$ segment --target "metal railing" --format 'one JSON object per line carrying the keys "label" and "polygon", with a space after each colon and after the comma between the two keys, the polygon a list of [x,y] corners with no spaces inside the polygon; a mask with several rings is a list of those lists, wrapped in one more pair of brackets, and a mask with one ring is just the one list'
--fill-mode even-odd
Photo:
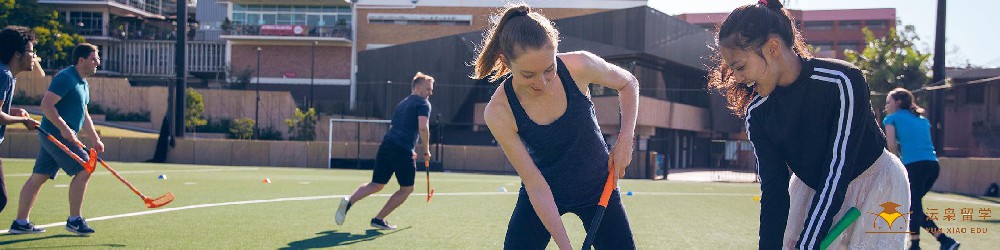
{"label": "metal railing", "polygon": [[[176,42],[172,41],[156,41],[130,40],[121,42],[109,43],[105,49],[107,54],[103,68],[109,71],[117,72],[127,76],[156,76],[169,77],[174,75],[174,65]],[[188,72],[223,72],[225,67],[225,44],[221,42],[189,41],[186,47]]]}

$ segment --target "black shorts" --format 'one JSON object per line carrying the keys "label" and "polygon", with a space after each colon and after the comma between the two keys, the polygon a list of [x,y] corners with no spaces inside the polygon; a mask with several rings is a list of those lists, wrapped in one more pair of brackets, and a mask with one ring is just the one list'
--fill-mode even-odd
{"label": "black shorts", "polygon": [[380,146],[377,152],[372,182],[380,184],[387,184],[394,172],[398,183],[402,187],[413,186],[415,177],[416,167],[416,163],[413,157],[413,151],[401,147],[390,142],[383,142]]}
{"label": "black shorts", "polygon": [[[545,249],[551,239],[551,235],[544,226],[534,209],[525,190],[521,189],[509,222],[504,244],[504,249]],[[619,191],[615,189],[611,195],[596,236],[593,243],[594,249],[636,249],[634,239],[625,209],[621,202]],[[559,209],[560,216],[572,212],[579,217],[586,231],[589,231],[598,204],[569,209]],[[574,243],[583,243],[580,241]]]}

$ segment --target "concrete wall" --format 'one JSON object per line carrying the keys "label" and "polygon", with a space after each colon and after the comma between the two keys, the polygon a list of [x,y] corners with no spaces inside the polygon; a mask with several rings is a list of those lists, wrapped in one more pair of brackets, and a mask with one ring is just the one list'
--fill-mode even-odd
{"label": "concrete wall", "polygon": [[940,158],[941,171],[937,180],[931,191],[944,192],[949,192],[970,195],[982,195],[991,183],[1000,183],[1000,159],[996,158]]}
{"label": "concrete wall", "polygon": [[[132,87],[126,78],[89,77],[87,80],[91,89],[91,102],[98,104],[105,108],[112,108],[124,112],[150,112],[151,126],[145,125],[139,127],[158,129],[167,110],[168,88],[164,87]],[[254,118],[256,92],[251,90],[196,89],[203,96],[204,114],[208,119],[219,119]],[[296,106],[295,101],[289,93],[284,91],[260,91],[260,127],[271,127],[280,132],[287,137],[287,127],[285,120],[293,117]],[[21,74],[18,79],[17,92],[23,91],[27,96],[41,97],[47,90],[52,76],[40,77],[35,77],[28,74]]]}
{"label": "concrete wall", "polygon": [[[179,139],[168,155],[167,163],[214,165],[292,167],[327,168],[329,145],[324,141],[259,141],[216,139]],[[451,171],[485,172],[515,174],[514,170],[499,147],[485,146],[443,146],[439,157],[444,157],[444,169]],[[124,138],[102,137],[108,151],[99,155],[108,161],[137,162],[152,159],[156,145],[156,138]],[[37,134],[32,132],[8,131],[4,143],[0,144],[0,158],[25,158],[32,159],[36,157],[39,147]],[[360,146],[354,142],[336,142],[329,152],[336,158],[355,158],[359,152],[362,159],[373,159],[378,149],[378,142],[362,142]]]}

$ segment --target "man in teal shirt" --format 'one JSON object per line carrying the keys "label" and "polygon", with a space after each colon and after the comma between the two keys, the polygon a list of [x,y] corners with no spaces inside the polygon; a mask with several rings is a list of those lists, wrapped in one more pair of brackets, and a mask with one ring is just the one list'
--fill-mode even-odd
{"label": "man in teal shirt", "polygon": [[[83,42],[75,47],[71,56],[76,64],[59,72],[52,80],[47,92],[44,94],[41,106],[44,116],[41,128],[54,135],[65,145],[82,159],[89,158],[87,153],[77,145],[82,145],[76,134],[82,130],[92,141],[92,147],[98,152],[104,152],[104,146],[95,129],[87,108],[89,101],[89,86],[85,78],[95,74],[101,63],[96,46]],[[87,235],[95,232],[84,220],[81,210],[85,191],[91,175],[76,161],[50,141],[41,133],[39,133],[40,148],[32,174],[21,190],[17,216],[9,231],[14,234],[41,233],[46,231],[33,226],[28,220],[29,213],[42,185],[49,179],[55,178],[59,168],[63,169],[67,174],[73,176],[69,189],[70,215],[66,223],[66,230],[81,235]]]}

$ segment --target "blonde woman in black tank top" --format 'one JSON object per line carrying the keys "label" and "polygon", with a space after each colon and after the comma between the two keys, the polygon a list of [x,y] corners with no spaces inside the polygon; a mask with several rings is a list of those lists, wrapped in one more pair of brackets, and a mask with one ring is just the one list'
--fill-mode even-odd
{"label": "blonde woman in black tank top", "polygon": [[[638,82],[630,73],[588,52],[558,53],[558,32],[549,20],[524,5],[507,7],[502,13],[492,17],[492,28],[488,29],[478,57],[474,63],[475,71],[473,78],[481,79],[488,77],[490,81],[503,80],[485,110],[485,121],[522,180],[522,187],[507,229],[505,249],[543,249],[553,237],[560,249],[573,249],[560,217],[564,213],[576,213],[585,225],[590,223],[609,172],[609,164],[616,166],[615,177],[621,177],[631,160],[635,124],[638,110]],[[621,108],[621,127],[614,147],[608,151],[596,119],[589,93],[589,82],[618,90]],[[626,214],[616,190],[612,195],[593,245],[599,249],[634,249],[634,242]]]}

